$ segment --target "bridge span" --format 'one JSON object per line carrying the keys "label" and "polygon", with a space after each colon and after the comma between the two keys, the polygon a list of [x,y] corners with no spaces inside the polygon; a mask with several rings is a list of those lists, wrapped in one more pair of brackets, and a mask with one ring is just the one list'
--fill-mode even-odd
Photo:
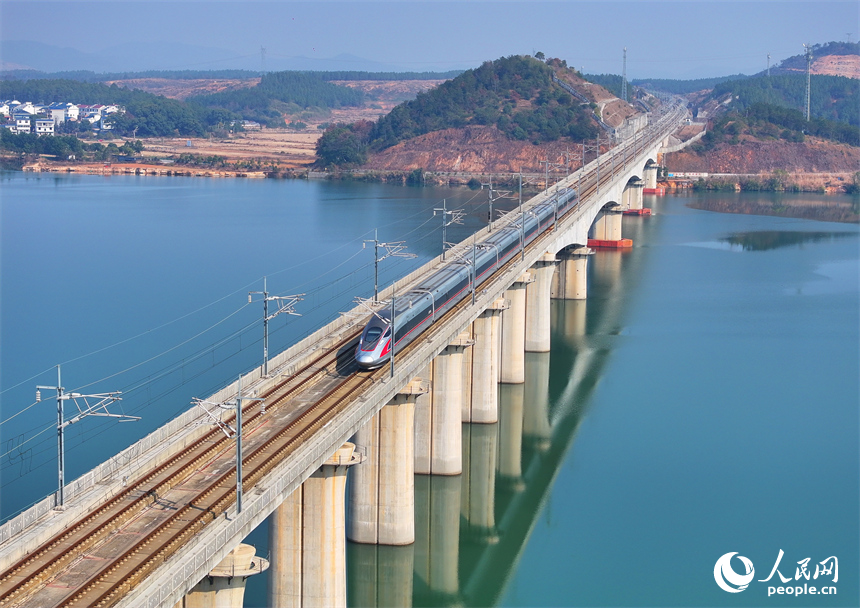
{"label": "bridge span", "polygon": [[[205,606],[241,604],[243,579],[269,566],[266,561],[241,548],[242,539],[271,515],[270,605],[346,605],[345,539],[371,544],[407,545],[415,541],[414,474],[457,475],[464,473],[461,422],[490,423],[498,422],[498,383],[523,384],[527,352],[549,351],[550,298],[585,299],[585,271],[591,244],[620,247],[629,245],[620,233],[623,212],[641,213],[643,187],[655,187],[658,153],[687,110],[672,105],[648,127],[494,222],[498,228],[571,190],[578,194],[576,205],[506,264],[396,356],[394,366],[360,372],[351,357],[368,313],[359,306],[269,361],[269,376],[260,368],[241,378],[243,463],[240,486],[237,482],[234,433],[211,426],[202,410],[191,409],[67,486],[63,510],[51,496],[0,527],[0,603],[5,606]],[[489,232],[482,231],[380,292],[380,302],[409,289],[423,277],[447,264],[470,264],[472,250]],[[236,400],[240,384],[236,381],[206,400],[218,404]],[[521,463],[499,456],[499,472],[516,477]],[[349,499],[344,496],[347,469],[352,477]],[[223,421],[235,427],[232,415]],[[343,514],[349,508],[349,528]]]}

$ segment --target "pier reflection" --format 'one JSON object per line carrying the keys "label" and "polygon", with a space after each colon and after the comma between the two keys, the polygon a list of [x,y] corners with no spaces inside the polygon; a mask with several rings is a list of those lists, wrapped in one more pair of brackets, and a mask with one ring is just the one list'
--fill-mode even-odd
{"label": "pier reflection", "polygon": [[375,545],[348,542],[347,547],[348,575],[348,606],[390,608],[407,608],[412,605],[415,545],[397,546]]}
{"label": "pier reflection", "polygon": [[460,521],[462,476],[415,475],[415,506],[414,583],[413,606],[460,606],[459,594],[460,586],[459,571]]}

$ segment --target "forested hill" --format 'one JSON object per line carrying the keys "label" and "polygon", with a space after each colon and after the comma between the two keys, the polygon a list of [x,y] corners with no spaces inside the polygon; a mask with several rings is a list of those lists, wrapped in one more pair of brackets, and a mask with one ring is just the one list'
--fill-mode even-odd
{"label": "forested hill", "polygon": [[[806,76],[802,74],[777,75],[752,77],[742,80],[727,81],[716,85],[710,97],[717,101],[725,101],[730,94],[732,99],[728,109],[743,110],[756,104],[763,103],[805,111],[806,89]],[[811,80],[811,117],[842,122],[857,126],[860,121],[860,93],[856,80],[840,76],[812,75]]]}
{"label": "forested hill", "polygon": [[429,91],[421,93],[413,100],[400,104],[376,123],[361,123],[331,126],[317,143],[319,161],[325,165],[353,165],[365,162],[369,151],[377,152],[407,140],[435,131],[472,126],[494,126],[510,140],[530,141],[536,144],[568,137],[576,141],[594,138],[599,130],[593,115],[594,104],[583,104],[551,80],[555,71],[562,75],[567,69],[563,61],[551,59],[544,62],[530,56],[513,56],[486,62],[478,68],[469,70]]}
{"label": "forested hill", "polygon": [[265,123],[278,123],[282,121],[283,104],[294,104],[302,108],[315,107],[337,108],[343,106],[361,106],[365,98],[361,91],[327,82],[319,75],[311,72],[285,72],[266,73],[256,87],[193,97],[186,100],[191,103],[213,108],[221,108],[238,113],[245,117]]}
{"label": "forested hill", "polygon": [[471,125],[495,125],[512,140],[553,141],[565,136],[578,140],[595,137],[597,130],[590,107],[582,105],[559,86],[552,82],[553,68],[538,59],[526,56],[512,56],[486,62],[477,69],[469,70],[429,91],[419,94],[416,99],[399,105],[377,122],[371,134],[370,144],[373,149],[387,148],[399,142],[428,132]]}

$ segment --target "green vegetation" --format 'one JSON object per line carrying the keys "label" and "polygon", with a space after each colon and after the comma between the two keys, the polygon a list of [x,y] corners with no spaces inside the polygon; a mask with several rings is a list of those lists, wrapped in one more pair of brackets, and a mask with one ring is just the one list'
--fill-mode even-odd
{"label": "green vegetation", "polygon": [[[590,108],[582,106],[560,87],[552,82],[553,68],[537,59],[523,56],[512,56],[485,63],[477,69],[469,70],[429,91],[421,93],[413,100],[399,105],[369,128],[365,125],[337,125],[329,127],[318,142],[317,153],[321,165],[361,164],[369,150],[382,150],[407,139],[438,130],[476,125],[494,125],[511,140],[528,140],[536,144],[567,137],[580,141],[594,137],[597,132]],[[562,65],[556,60],[548,60],[560,69]]]}
{"label": "green vegetation", "polygon": [[324,166],[332,166],[349,167],[361,165],[367,161],[370,136],[374,123],[367,121],[360,121],[350,124],[336,124],[328,127],[317,142],[316,150],[318,158]]}
{"label": "green vegetation", "polygon": [[258,85],[251,88],[217,93],[189,98],[189,105],[225,110],[239,114],[244,118],[272,126],[283,126],[282,117],[285,112],[293,113],[303,108],[321,107],[328,108],[338,108],[344,106],[360,106],[364,100],[363,93],[355,89],[331,84],[318,75],[310,72],[277,72],[264,75]]}
{"label": "green vegetation", "polygon": [[[654,89],[679,95],[683,95],[712,88],[718,84],[728,81],[736,81],[745,79],[750,77],[743,74],[737,74],[728,76],[687,80],[663,79],[635,79],[631,82],[637,86],[645,88]],[[588,76],[590,81],[592,76]]]}
{"label": "green vegetation", "polygon": [[[806,87],[806,77],[802,74],[785,74],[787,75],[753,77],[739,81],[729,81],[716,85],[710,97],[720,100],[731,94],[732,98],[729,109],[743,110],[759,103],[765,103],[805,111]],[[811,75],[811,113],[813,117],[849,123],[856,126],[860,125],[860,94],[856,80],[838,76]]]}
{"label": "green vegetation", "polygon": [[805,138],[805,134],[855,146],[860,146],[860,129],[853,125],[821,119],[814,119],[807,122],[804,115],[799,111],[764,103],[757,103],[742,111],[730,111],[713,122],[708,132],[702,139],[701,145],[705,150],[713,148],[717,144],[727,142],[733,144],[739,143],[741,135],[749,135],[762,139],[784,140],[794,142],[802,142]]}
{"label": "green vegetation", "polygon": [[433,131],[470,125],[495,125],[511,139],[528,140],[537,143],[556,140],[564,136],[579,140],[593,137],[596,132],[590,110],[582,108],[569,94],[552,82],[552,68],[534,58],[521,56],[512,56],[485,63],[477,69],[469,70],[429,91],[419,94],[416,99],[399,105],[386,116],[379,120],[371,136],[371,144],[374,149],[387,148],[403,140]]}
{"label": "green vegetation", "polygon": [[23,156],[28,155],[45,155],[54,156],[61,161],[73,156],[78,160],[88,159],[98,161],[110,160],[114,156],[119,155],[132,156],[141,152],[144,146],[141,141],[129,141],[119,146],[113,143],[103,145],[99,143],[87,144],[73,136],[40,137],[35,134],[14,134],[6,129],[0,129],[0,149]]}
{"label": "green vegetation", "polygon": [[118,134],[125,135],[135,133],[140,136],[199,136],[210,130],[227,126],[239,118],[227,110],[192,105],[137,90],[124,89],[115,85],[107,86],[103,84],[81,82],[70,80],[30,80],[26,81],[0,81],[0,98],[9,99],[30,100],[37,103],[70,102],[78,104],[112,104],[126,108],[124,114],[112,114],[109,119]]}

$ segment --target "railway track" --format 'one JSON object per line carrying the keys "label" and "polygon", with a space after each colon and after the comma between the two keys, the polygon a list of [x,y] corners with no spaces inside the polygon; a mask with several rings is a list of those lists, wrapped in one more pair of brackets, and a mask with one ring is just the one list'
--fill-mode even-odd
{"label": "railway track", "polygon": [[[217,429],[213,429],[164,463],[136,480],[132,480],[124,490],[44,543],[35,550],[0,573],[0,606],[17,606],[74,561],[93,549],[122,526],[153,505],[159,498],[207,462],[229,449],[234,442]],[[356,330],[329,349],[309,362],[294,374],[262,396],[270,413],[284,404],[293,395],[313,384],[321,377],[336,371],[348,358],[351,348],[345,348],[358,337],[360,330]],[[249,433],[263,421],[257,403],[243,407],[243,425]],[[228,423],[235,419],[234,415],[228,418]]]}

